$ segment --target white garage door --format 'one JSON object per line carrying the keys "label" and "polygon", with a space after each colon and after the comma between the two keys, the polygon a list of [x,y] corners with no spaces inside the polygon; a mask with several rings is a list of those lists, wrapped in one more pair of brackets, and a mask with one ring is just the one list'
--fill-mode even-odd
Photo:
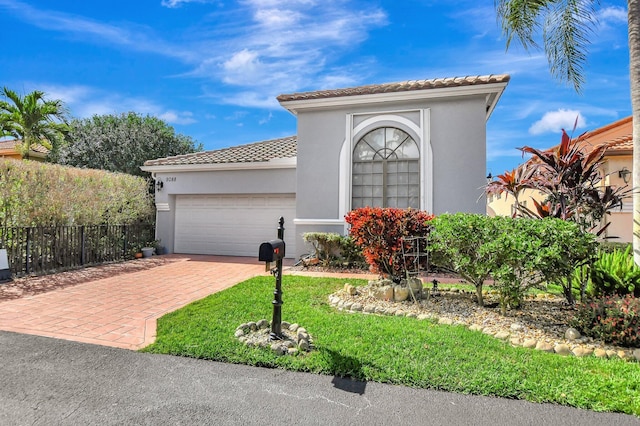
{"label": "white garage door", "polygon": [[248,195],[180,195],[176,196],[175,237],[174,252],[189,254],[207,254],[257,257],[260,243],[277,238],[278,221],[281,216],[285,218],[286,257],[295,257],[295,233],[293,223],[295,215],[295,194],[290,194],[252,194]]}

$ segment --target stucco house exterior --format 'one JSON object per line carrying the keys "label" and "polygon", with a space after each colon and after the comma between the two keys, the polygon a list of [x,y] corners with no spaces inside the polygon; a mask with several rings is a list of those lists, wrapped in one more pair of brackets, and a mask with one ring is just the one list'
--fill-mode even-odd
{"label": "stucco house exterior", "polygon": [[[599,146],[606,145],[603,168],[599,171],[604,178],[599,182],[603,186],[611,185],[617,187],[631,186],[633,149],[632,136],[632,117],[629,116],[583,134],[575,140],[586,150],[590,151]],[[632,200],[630,196],[623,200],[622,208],[612,211],[606,220],[611,223],[602,235],[603,238],[609,238],[613,241],[620,242],[631,242],[633,235]],[[500,196],[491,194],[488,198],[487,215],[497,215],[508,216],[513,214],[514,199],[503,194]],[[544,197],[540,192],[533,190],[524,190],[519,197],[520,202],[529,207],[533,207],[532,198],[541,203]]]}
{"label": "stucco house exterior", "polygon": [[486,201],[483,189],[486,171],[486,123],[509,81],[509,75],[481,76],[411,81],[282,95],[277,98],[281,105],[297,117],[297,135],[212,151],[146,161],[142,169],[153,173],[156,184],[157,236],[167,251],[176,253],[256,256],[260,242],[274,238],[279,216],[285,217],[286,256],[296,258],[309,251],[301,238],[304,233],[313,231],[346,233],[344,215],[352,209],[365,205],[421,209],[437,214],[447,212],[485,213]]}

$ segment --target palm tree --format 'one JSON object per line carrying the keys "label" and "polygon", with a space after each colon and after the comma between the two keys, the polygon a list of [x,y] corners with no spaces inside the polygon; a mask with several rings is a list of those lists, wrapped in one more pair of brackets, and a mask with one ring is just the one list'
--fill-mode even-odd
{"label": "palm tree", "polygon": [[[552,75],[560,80],[572,84],[579,94],[584,83],[583,69],[590,37],[596,24],[595,15],[595,7],[599,4],[599,0],[495,0],[497,15],[506,39],[507,49],[514,38],[518,39],[525,49],[539,47],[534,39],[537,32],[541,30],[545,51]],[[633,122],[633,216],[633,242],[635,263],[640,265],[640,0],[628,0],[628,29],[630,60],[630,79]]]}
{"label": "palm tree", "polygon": [[44,92],[37,90],[22,96],[4,86],[2,93],[7,100],[0,100],[0,136],[11,136],[21,141],[17,147],[25,159],[29,157],[29,152],[34,144],[40,144],[51,151],[62,143],[67,132],[67,126],[66,121],[67,111],[61,100],[46,100]]}

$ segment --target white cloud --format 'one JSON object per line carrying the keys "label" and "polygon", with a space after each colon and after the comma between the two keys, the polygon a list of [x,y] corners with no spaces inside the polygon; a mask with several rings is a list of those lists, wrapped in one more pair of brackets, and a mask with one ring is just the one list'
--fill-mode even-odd
{"label": "white cloud", "polygon": [[168,123],[174,124],[185,125],[192,124],[198,122],[193,117],[193,113],[186,111],[178,112],[171,110],[169,110],[157,116]]}
{"label": "white cloud", "polygon": [[[40,9],[19,1],[0,0],[0,10],[5,9],[28,24],[76,38],[82,42],[91,43],[138,52],[148,52],[176,59],[192,69],[188,72],[180,73],[178,77],[198,77],[239,87],[244,91],[229,97],[215,94],[226,103],[238,102],[238,106],[277,107],[273,98],[278,94],[318,87],[320,80],[361,82],[362,74],[353,70],[359,64],[352,60],[348,69],[334,74],[330,68],[367,38],[372,29],[387,25],[387,16],[383,9],[367,3],[357,3],[350,0],[329,1],[303,0],[240,0],[240,7],[216,8],[193,29],[185,28],[178,34],[175,42],[169,38],[172,34],[159,34],[150,27],[125,23],[98,22],[90,18],[62,12]],[[219,3],[219,0],[160,0],[163,7],[175,8],[191,3]]]}
{"label": "white cloud", "polygon": [[626,9],[622,7],[618,6],[609,6],[602,9],[597,12],[597,17],[599,22],[603,23],[620,24],[626,24],[628,20],[628,13]]}
{"label": "white cloud", "polygon": [[586,119],[578,110],[560,109],[555,111],[546,112],[541,119],[534,123],[529,129],[529,133],[533,135],[537,135],[545,133],[560,133],[563,128],[570,134],[577,120],[576,129],[584,128],[586,125]]}
{"label": "white cloud", "polygon": [[36,88],[45,92],[47,99],[60,99],[67,105],[73,117],[86,118],[94,115],[117,114],[131,111],[141,114],[155,116],[171,124],[177,124],[184,125],[197,123],[191,111],[174,111],[148,99],[137,97],[129,97],[116,93],[95,88],[89,86],[75,85],[66,86],[62,85],[27,83],[30,91]]}

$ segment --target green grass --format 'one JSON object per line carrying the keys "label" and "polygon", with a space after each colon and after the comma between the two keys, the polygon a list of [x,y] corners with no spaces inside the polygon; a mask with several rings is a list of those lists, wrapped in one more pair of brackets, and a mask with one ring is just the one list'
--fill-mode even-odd
{"label": "green grass", "polygon": [[[271,318],[274,279],[270,277],[257,277],[189,305],[159,319],[156,342],[143,351],[292,370],[351,377],[358,379],[464,393],[523,399],[536,402],[549,402],[601,411],[612,411],[640,415],[640,363],[609,359],[564,357],[528,349],[516,348],[478,332],[472,332],[461,326],[446,326],[410,318],[378,316],[337,312],[327,304],[327,296],[344,285],[345,280],[287,276],[283,280],[283,320],[298,323],[306,328],[314,338],[315,350],[305,355],[278,357],[266,349],[250,348],[234,339],[234,331],[241,323]],[[350,280],[354,284],[364,284],[364,281]]]}

